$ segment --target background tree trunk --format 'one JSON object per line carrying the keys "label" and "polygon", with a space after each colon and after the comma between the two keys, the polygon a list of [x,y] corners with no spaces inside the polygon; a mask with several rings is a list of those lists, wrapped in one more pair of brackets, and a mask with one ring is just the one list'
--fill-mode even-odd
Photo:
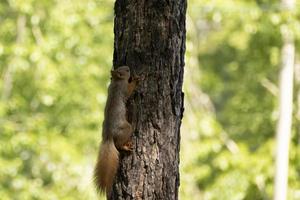
{"label": "background tree trunk", "polygon": [[184,65],[185,43],[185,28],[186,0],[147,0],[129,1],[117,0],[115,4],[115,11],[114,32],[115,36],[114,45],[114,57],[113,62],[115,67],[123,65],[128,65],[134,75],[142,75],[145,77],[139,86],[138,89],[128,103],[128,118],[135,130],[133,135],[134,149],[133,153],[128,155],[121,155],[121,164],[113,189],[113,196],[109,199],[145,199],[149,200],[153,199],[174,200],[178,199],[179,175],[179,156],[180,128],[183,111],[183,94],[182,89]]}
{"label": "background tree trunk", "polygon": [[[283,41],[282,54],[282,66],[280,74],[279,97],[279,118],[277,126],[277,131],[276,140],[277,144],[276,151],[276,166],[275,179],[274,196],[274,200],[287,200],[288,179],[289,157],[289,149],[291,133],[292,118],[293,98],[293,84],[295,51],[294,40],[292,31],[287,28],[287,29],[282,32]],[[287,11],[292,11],[295,5],[295,0],[281,0],[283,8],[289,10]]]}

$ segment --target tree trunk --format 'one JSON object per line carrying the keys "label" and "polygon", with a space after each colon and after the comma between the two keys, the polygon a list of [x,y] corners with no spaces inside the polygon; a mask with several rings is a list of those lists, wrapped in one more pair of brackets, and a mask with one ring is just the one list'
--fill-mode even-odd
{"label": "tree trunk", "polygon": [[[300,60],[296,58],[295,63],[294,71],[295,75],[295,86],[294,86],[296,94],[296,109],[295,116],[296,118],[295,127],[297,142],[297,146],[300,146]],[[299,152],[298,154],[300,155]]]}
{"label": "tree trunk", "polygon": [[182,90],[184,66],[185,42],[185,28],[186,0],[163,0],[159,1],[155,0],[139,0],[135,1],[117,0],[115,4],[115,11],[114,32],[115,36],[114,45],[114,57],[113,62],[115,67],[123,65],[128,65],[133,75],[140,75],[144,76],[144,80],[139,85],[137,90],[128,103],[128,120],[133,125],[134,131],[133,135],[134,151],[130,154],[121,154],[120,167],[113,188],[113,193],[110,199],[145,199],[150,200],[154,199],[169,200],[174,200],[178,199],[179,176],[179,160],[180,128],[183,111],[183,94]]}
{"label": "tree trunk", "polygon": [[[277,128],[276,143],[277,141],[276,154],[276,164],[275,181],[274,196],[274,200],[287,200],[288,178],[289,154],[289,149],[291,130],[292,119],[293,97],[293,85],[294,63],[295,49],[293,36],[292,31],[288,29],[282,33],[283,38],[282,59],[282,68],[280,73],[279,98],[279,119]],[[284,8],[290,11],[293,9],[295,2],[294,0],[282,0],[282,4]]]}

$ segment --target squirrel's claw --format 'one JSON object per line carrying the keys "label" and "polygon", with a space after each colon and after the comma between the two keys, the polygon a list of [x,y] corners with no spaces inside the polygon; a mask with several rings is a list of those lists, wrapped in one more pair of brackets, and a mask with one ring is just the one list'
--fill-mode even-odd
{"label": "squirrel's claw", "polygon": [[123,145],[121,150],[127,151],[131,151],[129,152],[133,151],[133,145],[132,141],[129,141]]}

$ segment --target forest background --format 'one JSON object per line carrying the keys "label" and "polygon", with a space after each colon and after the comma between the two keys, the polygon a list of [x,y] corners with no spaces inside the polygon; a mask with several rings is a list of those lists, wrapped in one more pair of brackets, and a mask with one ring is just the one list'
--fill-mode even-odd
{"label": "forest background", "polygon": [[[0,176],[0,200],[55,200],[96,199],[96,193],[91,181],[100,137],[103,113],[112,64],[113,46],[113,0],[0,0]],[[185,110],[181,132],[181,156],[180,169],[181,175],[180,200],[219,200],[221,195],[222,200],[264,200],[271,199],[273,195],[275,166],[274,168],[276,122],[278,118],[278,80],[281,63],[282,33],[287,30],[292,30],[295,36],[296,56],[293,125],[290,153],[288,200],[300,200],[300,68],[299,54],[300,44],[300,6],[298,0],[293,12],[287,12],[282,9],[278,0],[189,0],[187,18],[187,44],[184,90],[185,94]]]}

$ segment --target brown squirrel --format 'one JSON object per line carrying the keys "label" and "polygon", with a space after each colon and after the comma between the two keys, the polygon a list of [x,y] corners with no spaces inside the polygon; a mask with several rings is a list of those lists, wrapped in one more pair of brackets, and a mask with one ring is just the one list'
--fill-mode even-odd
{"label": "brown squirrel", "polygon": [[108,96],[106,104],[105,109],[104,119],[102,129],[102,140],[100,149],[98,155],[98,157],[94,172],[94,179],[97,189],[101,193],[105,193],[109,198],[114,180],[119,164],[119,150],[132,151],[132,145],[131,136],[133,131],[130,123],[126,119],[126,102],[134,90],[139,80],[139,77],[130,77],[130,70],[128,66],[121,66],[116,69],[111,71],[111,82],[108,89]]}

